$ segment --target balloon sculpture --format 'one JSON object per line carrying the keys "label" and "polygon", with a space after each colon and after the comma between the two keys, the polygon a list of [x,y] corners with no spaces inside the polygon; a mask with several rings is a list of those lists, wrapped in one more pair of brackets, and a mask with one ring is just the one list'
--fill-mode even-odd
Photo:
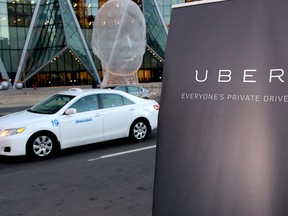
{"label": "balloon sculpture", "polygon": [[137,4],[130,0],[110,0],[102,6],[95,17],[92,38],[92,48],[94,53],[101,61],[104,74],[103,80],[101,84],[101,87],[111,84],[132,83],[138,83],[138,79],[137,72],[141,65],[146,45],[146,28],[144,15]]}

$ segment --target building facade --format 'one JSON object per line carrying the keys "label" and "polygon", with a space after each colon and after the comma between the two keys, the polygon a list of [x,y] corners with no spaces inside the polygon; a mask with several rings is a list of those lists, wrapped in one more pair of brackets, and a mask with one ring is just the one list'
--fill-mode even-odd
{"label": "building facade", "polygon": [[[99,82],[102,77],[102,70],[100,60],[92,53],[91,44],[94,17],[98,10],[107,1],[105,0],[7,0],[0,0],[0,79],[5,79],[9,78],[13,84],[19,81],[25,83],[28,87],[36,84],[40,86],[73,85],[90,84],[94,81]],[[167,25],[161,13],[161,7],[156,0],[135,0],[143,12],[146,21],[147,41],[146,53],[143,58],[143,62],[138,72],[138,78],[140,82],[157,82],[161,81],[163,68],[164,54],[168,31]]]}

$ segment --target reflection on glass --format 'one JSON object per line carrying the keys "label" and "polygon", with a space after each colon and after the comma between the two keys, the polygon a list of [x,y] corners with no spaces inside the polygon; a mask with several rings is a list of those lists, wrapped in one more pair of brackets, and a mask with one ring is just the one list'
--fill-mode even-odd
{"label": "reflection on glass", "polygon": [[159,12],[158,12],[153,0],[146,0],[142,3],[144,3],[144,15],[146,20],[147,26],[147,42],[149,45],[153,50],[155,52],[163,59],[164,59],[164,53],[166,45],[167,38],[167,34],[162,22],[161,19]]}

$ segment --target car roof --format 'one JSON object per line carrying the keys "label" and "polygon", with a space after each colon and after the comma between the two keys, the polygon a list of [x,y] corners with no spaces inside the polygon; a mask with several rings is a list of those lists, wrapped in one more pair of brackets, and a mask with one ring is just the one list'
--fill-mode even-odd
{"label": "car roof", "polygon": [[87,89],[75,88],[71,88],[71,89],[64,91],[62,91],[55,94],[61,94],[74,96],[85,95],[93,94],[106,93],[116,93],[123,96],[127,97],[131,99],[132,98],[136,100],[142,99],[127,93],[119,90],[109,89]]}
{"label": "car roof", "polygon": [[143,88],[143,87],[139,85],[125,84],[120,84],[118,85],[108,85],[103,88],[103,89],[114,88],[123,86],[124,87],[130,87],[130,86],[134,87],[138,87]]}
{"label": "car roof", "polygon": [[118,92],[120,91],[109,89],[88,89],[74,88],[70,88],[70,89],[63,91],[55,93],[58,94],[62,94],[75,96],[87,94],[96,93],[111,93],[112,91],[114,92]]}

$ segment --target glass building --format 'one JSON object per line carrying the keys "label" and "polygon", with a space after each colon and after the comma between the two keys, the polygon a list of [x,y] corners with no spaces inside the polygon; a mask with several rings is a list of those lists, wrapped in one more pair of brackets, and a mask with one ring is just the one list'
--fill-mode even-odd
{"label": "glass building", "polygon": [[[107,0],[0,0],[0,79],[10,79],[12,84],[20,81],[24,81],[28,87],[36,83],[40,86],[71,85],[90,84],[94,81],[99,82],[102,77],[102,70],[100,61],[93,53],[91,49],[91,41],[94,18],[98,10]],[[163,8],[157,0],[135,0],[143,12],[146,21],[147,39],[147,46],[142,65],[138,72],[138,78],[140,82],[156,82],[161,81],[163,66],[165,47],[168,33],[167,22],[162,15]]]}
{"label": "glass building", "polygon": [[161,15],[162,15],[164,20],[167,27],[169,27],[171,15],[171,9],[172,5],[177,4],[192,2],[197,1],[202,1],[200,0],[157,0],[160,9]]}

